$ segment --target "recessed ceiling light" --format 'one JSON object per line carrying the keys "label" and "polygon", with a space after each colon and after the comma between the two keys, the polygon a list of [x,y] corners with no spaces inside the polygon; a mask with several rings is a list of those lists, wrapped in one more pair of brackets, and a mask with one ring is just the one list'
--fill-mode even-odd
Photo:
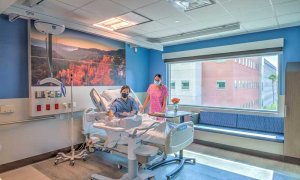
{"label": "recessed ceiling light", "polygon": [[175,6],[180,8],[184,10],[185,11],[189,11],[203,7],[215,4],[216,3],[212,0],[166,0],[172,2]]}
{"label": "recessed ceiling light", "polygon": [[97,27],[98,27],[112,31],[121,29],[136,25],[148,22],[153,20],[148,18],[134,12],[130,12],[120,16],[107,19],[98,23],[92,24]]}
{"label": "recessed ceiling light", "polygon": [[181,21],[176,20],[175,23],[179,23]]}

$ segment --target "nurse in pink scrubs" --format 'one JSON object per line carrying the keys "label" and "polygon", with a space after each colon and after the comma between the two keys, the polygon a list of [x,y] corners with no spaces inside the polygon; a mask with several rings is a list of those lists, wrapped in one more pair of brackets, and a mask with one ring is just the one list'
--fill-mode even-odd
{"label": "nurse in pink scrubs", "polygon": [[154,83],[149,86],[147,92],[147,96],[144,102],[143,107],[141,107],[141,112],[143,113],[145,108],[146,108],[148,103],[150,102],[150,107],[149,114],[158,113],[162,113],[166,112],[167,108],[167,106],[166,102],[168,94],[168,90],[166,86],[162,84],[162,78],[161,74],[156,74],[154,77]]}

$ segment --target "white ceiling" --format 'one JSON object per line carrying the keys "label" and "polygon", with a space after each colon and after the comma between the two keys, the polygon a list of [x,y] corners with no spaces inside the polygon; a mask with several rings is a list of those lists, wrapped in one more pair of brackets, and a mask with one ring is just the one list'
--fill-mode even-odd
{"label": "white ceiling", "polygon": [[[191,41],[215,38],[247,33],[292,26],[300,25],[300,0],[214,0],[216,4],[202,8],[186,12],[181,11],[177,9],[165,0],[46,0],[39,5],[30,9],[32,11],[46,15],[51,17],[55,17],[63,21],[73,22],[79,24],[93,28],[92,24],[99,22],[108,18],[118,16],[131,11],[134,11],[154,21],[117,31],[134,39],[138,39],[157,38],[207,28],[231,23],[240,22],[241,29],[230,32],[221,33],[183,40],[164,44],[167,45]],[[25,0],[20,0],[11,7],[23,8],[22,2]]]}

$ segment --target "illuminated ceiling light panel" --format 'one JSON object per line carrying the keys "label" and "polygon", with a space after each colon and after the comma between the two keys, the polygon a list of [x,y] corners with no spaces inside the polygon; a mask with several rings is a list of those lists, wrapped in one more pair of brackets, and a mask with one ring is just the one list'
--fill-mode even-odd
{"label": "illuminated ceiling light panel", "polygon": [[152,21],[152,20],[148,18],[134,12],[130,12],[123,15],[116,17],[111,18],[100,22],[92,25],[94,25],[94,26],[113,31],[129,27]]}

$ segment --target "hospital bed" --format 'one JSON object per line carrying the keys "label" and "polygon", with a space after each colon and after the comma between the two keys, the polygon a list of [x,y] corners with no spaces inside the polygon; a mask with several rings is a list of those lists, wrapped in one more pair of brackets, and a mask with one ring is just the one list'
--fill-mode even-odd
{"label": "hospital bed", "polygon": [[[149,167],[151,170],[170,162],[178,162],[179,166],[173,171],[166,176],[169,179],[180,170],[185,162],[195,163],[195,159],[184,159],[181,151],[193,142],[194,129],[192,122],[187,122],[180,124],[176,124],[165,121],[156,121],[155,118],[145,114],[139,114],[131,118],[117,119],[110,121],[107,120],[106,112],[108,111],[111,103],[120,96],[120,89],[110,90],[106,90],[99,94],[95,89],[91,89],[90,95],[97,110],[90,108],[84,112],[83,125],[83,132],[86,137],[87,146],[90,152],[97,148],[104,151],[127,157],[130,160],[136,161],[143,165],[145,165],[155,159],[156,155],[161,154],[163,155],[175,153],[180,151],[180,156],[168,161],[164,161],[155,164]],[[128,161],[128,173],[132,175],[130,176],[131,178],[135,176],[138,177],[137,173],[129,173],[130,172],[136,172],[136,166],[133,166],[133,161]],[[135,98],[139,105],[141,105],[139,100],[132,90],[130,96]],[[132,148],[129,143],[133,141],[138,143],[139,147],[134,146]]]}

